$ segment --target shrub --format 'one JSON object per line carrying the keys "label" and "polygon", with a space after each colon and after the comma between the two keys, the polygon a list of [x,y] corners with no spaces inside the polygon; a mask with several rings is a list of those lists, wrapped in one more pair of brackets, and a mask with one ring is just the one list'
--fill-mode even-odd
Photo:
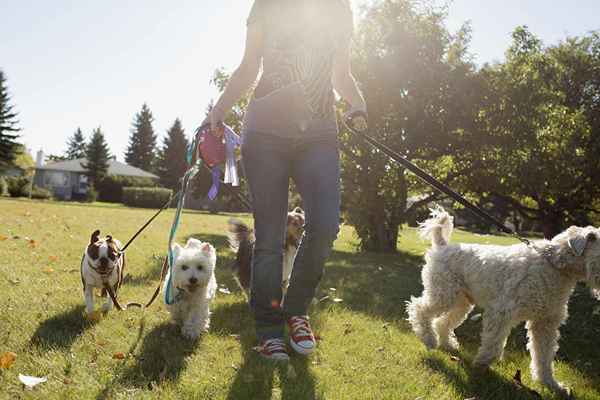
{"label": "shrub", "polygon": [[107,202],[120,203],[123,201],[123,188],[128,187],[156,187],[156,182],[149,178],[124,177],[118,176],[105,176],[96,186],[98,193],[99,200]]}
{"label": "shrub", "polygon": [[5,177],[0,176],[0,196],[7,196],[9,195],[8,188],[8,184]]}
{"label": "shrub", "polygon": [[31,198],[36,199],[48,200],[53,198],[53,193],[50,191],[46,189],[37,187],[34,187],[32,192],[31,193]]}
{"label": "shrub", "polygon": [[86,192],[85,202],[92,203],[96,202],[98,198],[98,193],[93,186],[90,186],[88,189],[87,194]]}
{"label": "shrub", "polygon": [[25,177],[8,177],[6,180],[8,187],[8,192],[11,197],[28,197],[29,195],[31,182],[29,178]]}
{"label": "shrub", "polygon": [[127,187],[123,189],[123,204],[133,207],[152,208],[160,208],[167,202],[172,193],[171,189],[159,188],[133,187]]}

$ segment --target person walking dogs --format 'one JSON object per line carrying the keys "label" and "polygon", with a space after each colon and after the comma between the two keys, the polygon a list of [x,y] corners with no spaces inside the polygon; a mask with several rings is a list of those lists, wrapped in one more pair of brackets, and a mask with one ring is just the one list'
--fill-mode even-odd
{"label": "person walking dogs", "polygon": [[[268,359],[287,361],[289,356],[284,339],[286,324],[292,350],[303,355],[310,355],[317,347],[309,320],[308,309],[323,274],[323,267],[339,231],[340,211],[340,171],[337,121],[334,106],[335,92],[350,104],[350,113],[360,111],[366,113],[366,104],[351,72],[350,61],[350,46],[353,29],[353,17],[349,0],[255,0],[248,18],[245,50],[242,62],[232,75],[226,88],[207,118],[215,133],[232,105],[255,84],[262,65],[262,73],[246,112],[242,132],[242,154],[243,164],[252,199],[256,241],[252,269],[250,305],[253,311],[260,355]],[[294,180],[302,199],[306,218],[304,234],[296,256],[287,294],[282,303],[282,261],[287,219],[289,178]]]}

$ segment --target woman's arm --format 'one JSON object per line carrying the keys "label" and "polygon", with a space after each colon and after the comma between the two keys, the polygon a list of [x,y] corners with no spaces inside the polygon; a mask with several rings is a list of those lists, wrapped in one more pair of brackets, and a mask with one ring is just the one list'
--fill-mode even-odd
{"label": "woman's arm", "polygon": [[339,95],[351,105],[351,112],[356,111],[361,111],[366,112],[366,103],[351,72],[350,53],[350,42],[339,48],[335,56],[334,62],[332,83],[334,88]]}
{"label": "woman's arm", "polygon": [[207,121],[210,121],[213,131],[221,121],[223,121],[225,116],[233,106],[250,88],[255,82],[260,69],[262,56],[263,32],[262,25],[258,23],[253,23],[248,25],[244,55],[240,64],[231,76],[227,85],[224,91],[215,105],[207,117]]}

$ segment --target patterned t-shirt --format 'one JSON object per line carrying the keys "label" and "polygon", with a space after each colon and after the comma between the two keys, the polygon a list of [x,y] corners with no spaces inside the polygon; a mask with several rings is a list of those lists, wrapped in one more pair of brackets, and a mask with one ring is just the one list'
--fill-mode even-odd
{"label": "patterned t-shirt", "polygon": [[[347,0],[255,0],[247,24],[260,24],[263,31],[264,41],[262,52],[263,60],[263,68],[261,78],[254,92],[254,99],[259,101],[270,96],[278,97],[276,107],[285,113],[285,107],[289,104],[291,119],[295,114],[302,115],[303,122],[320,121],[332,129],[336,129],[334,107],[335,100],[332,84],[332,71],[335,52],[342,46],[346,46],[352,34],[352,14]],[[293,112],[300,107],[306,107],[306,112]]]}

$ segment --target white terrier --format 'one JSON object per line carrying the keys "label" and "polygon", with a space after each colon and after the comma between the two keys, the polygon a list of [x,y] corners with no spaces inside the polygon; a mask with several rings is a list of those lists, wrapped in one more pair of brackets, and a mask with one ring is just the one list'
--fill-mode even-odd
{"label": "white terrier", "polygon": [[432,240],[432,248],[426,253],[426,264],[422,271],[424,291],[420,298],[411,298],[407,305],[408,319],[415,333],[428,348],[440,347],[447,350],[458,350],[459,344],[454,334],[454,329],[461,325],[475,305],[484,308],[482,342],[474,363],[480,367],[487,367],[496,360],[502,358],[504,346],[511,329],[520,322],[527,321],[528,347],[531,357],[531,371],[533,378],[551,389],[564,395],[569,391],[554,379],[552,362],[558,349],[559,327],[568,319],[567,304],[577,282],[584,281],[594,289],[600,288],[600,230],[593,227],[582,228],[573,226],[550,241],[537,241],[531,246],[520,244],[509,246],[500,246],[469,244],[448,244],[453,228],[453,218],[442,209],[432,210],[432,218],[421,224],[421,235]]}
{"label": "white terrier", "polygon": [[92,315],[94,310],[94,289],[101,289],[101,296],[107,298],[101,309],[102,312],[107,312],[113,307],[112,298],[108,295],[105,285],[110,286],[116,296],[117,292],[121,285],[123,278],[123,273],[125,265],[125,254],[119,254],[120,242],[109,235],[105,238],[101,239],[99,230],[96,230],[91,236],[90,242],[87,247],[83,255],[80,269],[87,315]]}
{"label": "white terrier", "polygon": [[[217,284],[214,273],[216,262],[216,251],[211,244],[202,242],[196,239],[190,238],[184,248],[176,243],[173,248],[174,255],[173,276],[173,287],[178,292],[175,303],[167,306],[172,318],[181,327],[183,336],[192,339],[198,338],[202,332],[206,332],[209,328],[210,322],[210,302],[216,296]],[[168,275],[166,281],[170,281]]]}

